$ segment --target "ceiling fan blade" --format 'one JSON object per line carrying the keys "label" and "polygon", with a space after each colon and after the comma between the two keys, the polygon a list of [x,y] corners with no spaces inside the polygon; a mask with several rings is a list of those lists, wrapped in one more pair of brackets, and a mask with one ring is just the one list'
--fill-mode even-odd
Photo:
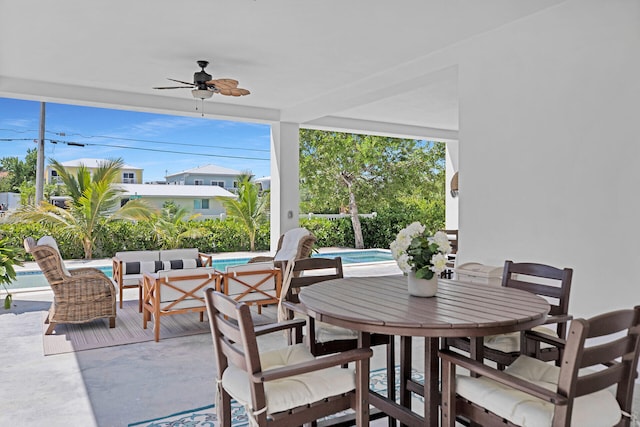
{"label": "ceiling fan blade", "polygon": [[179,80],[168,78],[168,80],[188,85],[195,86],[195,84],[191,82],[187,82]]}
{"label": "ceiling fan blade", "polygon": [[218,89],[218,93],[219,93],[226,96],[237,96],[235,97],[251,94],[248,90],[240,88],[234,88],[230,89]]}
{"label": "ceiling fan blade", "polygon": [[223,89],[232,89],[237,87],[238,83],[238,81],[233,79],[229,79],[225,78],[226,79],[215,79],[205,82],[209,86],[215,86],[216,88]]}
{"label": "ceiling fan blade", "polygon": [[153,87],[153,89],[169,89],[186,88],[193,89],[193,86],[174,86],[172,87]]}

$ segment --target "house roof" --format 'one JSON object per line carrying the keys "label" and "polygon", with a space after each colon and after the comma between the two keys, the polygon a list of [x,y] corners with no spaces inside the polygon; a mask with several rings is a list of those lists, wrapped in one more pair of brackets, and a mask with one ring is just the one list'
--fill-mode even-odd
{"label": "house roof", "polygon": [[[85,158],[81,158],[79,159],[71,160],[63,162],[59,162],[65,167],[79,167],[81,164],[88,168],[97,168],[100,164],[108,161],[107,159]],[[143,168],[132,166],[127,164],[123,164],[122,169],[131,170],[142,170]]]}
{"label": "house roof", "polygon": [[235,195],[221,187],[204,185],[173,185],[151,184],[118,184],[125,192],[126,195],[134,195],[150,197],[185,198],[209,198],[218,196],[227,197],[236,197]]}
{"label": "house roof", "polygon": [[201,166],[185,170],[175,173],[167,175],[167,178],[177,176],[184,174],[214,175],[236,176],[242,174],[243,172],[236,170],[226,168],[211,164]]}

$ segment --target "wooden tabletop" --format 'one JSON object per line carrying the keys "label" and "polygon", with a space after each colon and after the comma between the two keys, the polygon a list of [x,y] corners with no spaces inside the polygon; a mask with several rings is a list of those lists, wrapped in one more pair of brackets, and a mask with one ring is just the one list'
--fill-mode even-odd
{"label": "wooden tabletop", "polygon": [[397,335],[430,337],[483,336],[529,329],[543,323],[550,308],[546,300],[536,295],[520,290],[489,285],[464,283],[451,280],[440,280],[436,297],[426,298],[410,296],[407,291],[407,278],[401,274],[396,276],[354,277],[326,281],[303,289],[300,294],[300,299],[310,315],[324,322],[364,332]]}

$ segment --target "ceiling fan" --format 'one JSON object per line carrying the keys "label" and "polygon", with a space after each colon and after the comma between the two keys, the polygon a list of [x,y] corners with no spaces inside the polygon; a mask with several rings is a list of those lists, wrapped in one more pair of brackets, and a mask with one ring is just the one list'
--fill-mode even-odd
{"label": "ceiling fan", "polygon": [[219,94],[227,96],[241,96],[250,94],[249,90],[237,87],[238,83],[237,80],[225,78],[221,79],[212,79],[212,76],[204,70],[208,66],[209,62],[205,60],[200,60],[196,62],[202,70],[194,73],[193,83],[183,81],[169,78],[167,79],[182,84],[186,86],[156,87],[152,89],[169,89],[188,88],[192,89],[192,93],[195,98],[204,99],[209,98],[214,94]]}

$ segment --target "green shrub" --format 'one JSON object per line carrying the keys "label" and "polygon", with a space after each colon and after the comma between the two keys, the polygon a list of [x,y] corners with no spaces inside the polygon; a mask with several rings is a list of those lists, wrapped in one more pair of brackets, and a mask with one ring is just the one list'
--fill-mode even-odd
{"label": "green shrub", "polygon": [[[381,209],[374,218],[362,218],[361,222],[365,248],[388,248],[400,229],[414,221],[421,221],[431,233],[444,228],[444,205],[443,201],[407,200]],[[160,247],[150,222],[114,221],[101,224],[94,251],[94,258],[111,258],[117,251],[131,250],[156,250]],[[250,245],[248,238],[239,225],[228,217],[226,220],[189,221],[184,223],[184,227],[205,227],[209,232],[198,238],[188,238],[183,241],[183,247],[195,247],[205,253],[215,253],[249,251]],[[45,235],[51,235],[57,240],[63,259],[81,259],[84,255],[82,247],[74,243],[62,231],[50,229],[40,223],[31,223],[9,224],[0,224],[0,238],[7,238],[7,245],[16,248],[20,254],[24,254],[23,241],[25,237],[31,236],[37,239]],[[300,219],[300,226],[308,229],[318,238],[314,248],[327,247],[339,247],[352,248],[356,245],[350,217],[333,220],[315,217],[310,219]],[[270,224],[261,225],[256,236],[256,251],[270,250]],[[31,260],[30,255],[24,259]]]}

